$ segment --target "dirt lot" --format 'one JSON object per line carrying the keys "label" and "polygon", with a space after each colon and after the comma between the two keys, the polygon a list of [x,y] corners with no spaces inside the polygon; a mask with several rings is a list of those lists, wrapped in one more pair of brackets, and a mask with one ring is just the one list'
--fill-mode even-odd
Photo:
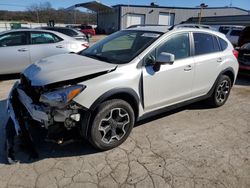
{"label": "dirt lot", "polygon": [[63,146],[42,142],[44,141],[35,138],[35,145],[40,155],[38,160],[31,160],[27,154],[26,155],[20,147],[18,150],[18,155],[22,161],[18,164],[12,165],[6,165],[6,161],[4,157],[4,126],[7,115],[5,111],[6,102],[5,98],[13,81],[4,82],[0,83],[1,92],[0,111],[0,187],[116,187],[120,186],[125,187],[234,187],[250,187],[250,85],[250,81],[245,79],[237,80],[237,84],[233,89],[229,100],[224,107],[214,109],[210,109],[203,105],[199,104],[195,104],[167,113],[158,116],[137,124],[128,140],[118,148],[105,152],[97,152],[86,143],[73,143]]}

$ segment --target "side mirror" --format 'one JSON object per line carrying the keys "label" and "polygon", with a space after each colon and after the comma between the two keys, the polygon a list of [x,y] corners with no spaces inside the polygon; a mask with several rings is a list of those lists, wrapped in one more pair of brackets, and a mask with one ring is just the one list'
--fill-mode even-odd
{"label": "side mirror", "polygon": [[173,64],[175,60],[175,55],[170,53],[163,52],[161,53],[160,54],[156,59],[156,62],[160,64]]}

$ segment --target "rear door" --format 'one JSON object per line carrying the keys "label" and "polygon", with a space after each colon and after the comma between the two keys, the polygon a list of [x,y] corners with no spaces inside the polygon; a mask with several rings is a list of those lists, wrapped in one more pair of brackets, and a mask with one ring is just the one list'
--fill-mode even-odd
{"label": "rear door", "polygon": [[220,64],[224,62],[226,57],[224,57],[222,51],[221,53],[220,46],[218,40],[218,38],[214,35],[208,33],[196,32],[198,33],[193,33],[194,52],[195,72],[195,77],[194,81],[193,92],[194,96],[200,96],[208,93],[215,81],[219,73],[218,72],[218,68]]}
{"label": "rear door", "polygon": [[68,52],[68,48],[67,43],[65,43],[63,39],[52,33],[48,32],[35,31],[31,31],[30,34],[30,52],[31,62],[33,63],[43,58],[59,54],[66,53]]}
{"label": "rear door", "polygon": [[27,67],[30,63],[30,53],[28,43],[28,37],[27,32],[23,31],[18,31],[16,32],[12,32],[1,35],[0,36],[0,66],[1,66],[0,70],[0,74],[8,74],[19,73]]}

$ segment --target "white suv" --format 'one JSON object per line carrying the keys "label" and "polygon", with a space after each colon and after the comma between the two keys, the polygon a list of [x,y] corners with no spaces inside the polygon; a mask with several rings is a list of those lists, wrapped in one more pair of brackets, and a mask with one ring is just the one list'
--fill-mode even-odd
{"label": "white suv", "polygon": [[15,127],[17,134],[23,133],[27,124],[34,121],[48,129],[48,137],[52,139],[53,135],[58,139],[59,135],[52,130],[62,129],[66,131],[74,129],[91,142],[97,149],[104,150],[113,148],[124,142],[129,135],[136,121],[157,113],[194,102],[200,100],[208,99],[214,107],[219,107],[227,101],[231,88],[235,81],[238,70],[238,64],[233,47],[223,34],[206,29],[182,28],[167,28],[163,26],[146,26],[137,28],[131,28],[114,33],[79,54],[67,54],[50,57],[30,66],[22,73],[21,80],[14,85],[8,101],[8,109],[11,117],[7,127]]}

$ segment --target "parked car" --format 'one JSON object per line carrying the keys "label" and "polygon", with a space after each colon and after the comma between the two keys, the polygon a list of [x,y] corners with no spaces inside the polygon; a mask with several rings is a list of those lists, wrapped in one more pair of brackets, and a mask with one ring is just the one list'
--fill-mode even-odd
{"label": "parked car", "polygon": [[43,58],[50,56],[59,54],[72,52],[76,53],[81,51],[87,48],[89,42],[75,40],[75,39],[60,33],[52,31],[45,30],[31,29],[22,29],[20,30],[13,30],[0,33],[0,75],[4,75],[20,73],[22,71],[28,66],[33,63]]}
{"label": "parked car", "polygon": [[242,30],[241,34],[239,38],[238,45],[240,47],[247,43],[250,43],[250,26],[246,26],[248,27],[245,27],[243,31]]}
{"label": "parked car", "polygon": [[[78,40],[83,40],[88,42],[88,39],[85,34],[73,28],[61,27],[42,27],[38,29],[40,29],[54,31],[65,34],[66,35],[74,38]],[[88,46],[89,45],[85,46],[88,47]]]}
{"label": "parked car", "polygon": [[78,26],[74,26],[72,27],[77,29],[88,36],[88,38],[90,38],[95,35],[96,35],[95,29],[91,26],[89,25],[82,25]]}
{"label": "parked car", "polygon": [[[18,135],[30,121],[34,121],[49,130],[47,137],[52,138],[54,134],[58,140],[58,134],[54,132],[59,128],[63,130],[75,130],[84,138],[88,139],[93,146],[101,150],[106,150],[116,147],[125,141],[129,135],[136,121],[143,119],[152,115],[200,100],[208,100],[212,106],[217,107],[224,105],[228,98],[238,72],[238,64],[233,46],[223,34],[207,29],[185,28],[170,28],[159,26],[147,26],[119,31],[105,38],[79,54],[67,54],[50,57],[28,67],[22,74],[20,82],[16,82],[12,89],[8,103],[8,110],[11,116],[6,127],[8,133],[15,128]],[[14,151],[9,147],[8,151]]]}
{"label": "parked car", "polygon": [[238,59],[239,65],[239,73],[244,74],[250,75],[250,43],[247,43],[242,46],[242,47],[238,49],[239,53]]}
{"label": "parked car", "polygon": [[228,39],[234,46],[238,46],[238,43],[239,37],[241,33],[244,28],[244,26],[239,26],[227,25],[223,25],[225,26],[221,26],[218,28],[219,32],[220,32],[224,34],[225,34]]}

